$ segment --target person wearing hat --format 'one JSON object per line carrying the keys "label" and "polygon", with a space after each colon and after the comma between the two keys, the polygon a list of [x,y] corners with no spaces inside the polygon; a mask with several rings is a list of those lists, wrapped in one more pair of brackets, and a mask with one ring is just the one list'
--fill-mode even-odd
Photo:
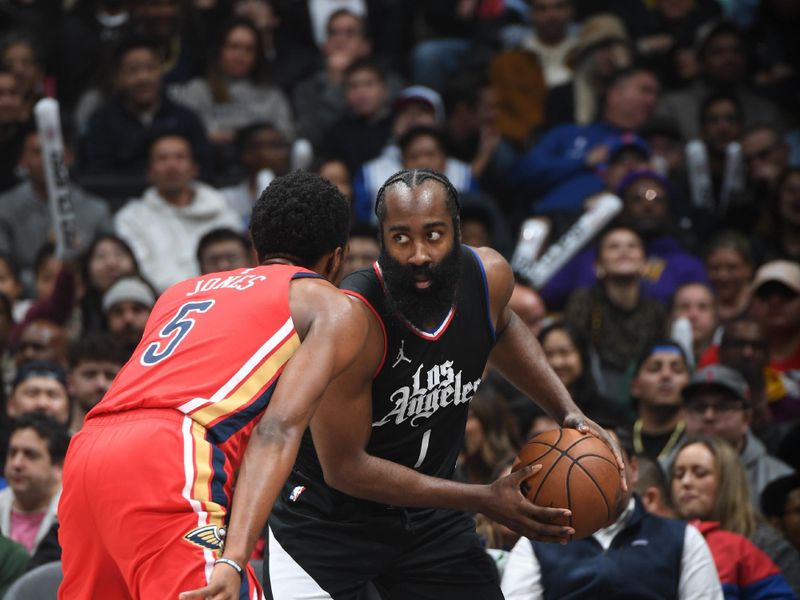
{"label": "person wearing hat", "polygon": [[615,71],[629,66],[632,61],[632,53],[629,36],[622,21],[612,14],[597,14],[585,20],[565,57],[565,66],[573,72],[569,81],[552,87],[546,99],[545,116],[545,128],[568,123],[588,124],[595,120],[598,102],[607,89]]}
{"label": "person wearing hat", "polygon": [[150,286],[138,277],[126,277],[118,280],[108,289],[103,297],[102,306],[111,333],[120,337],[126,344],[130,352],[136,347],[144,331],[146,323],[156,299],[155,294]]}
{"label": "person wearing hat", "polygon": [[[432,89],[424,86],[416,85],[403,89],[393,103],[393,113],[392,136],[378,157],[366,162],[356,173],[353,179],[353,214],[356,222],[377,225],[377,218],[373,210],[378,191],[386,180],[403,168],[402,152],[398,141],[407,133],[417,127],[427,127],[443,129],[445,121],[445,109],[440,95]],[[475,189],[475,183],[470,165],[463,161],[453,158],[446,158],[442,172],[460,193]]]}
{"label": "person wearing hat", "polygon": [[769,366],[781,373],[800,370],[800,265],[793,261],[777,260],[763,264],[757,271],[751,286],[750,315],[758,321],[766,331],[770,357]]}
{"label": "person wearing hat", "polygon": [[749,429],[752,415],[751,391],[742,375],[732,368],[722,365],[711,365],[695,372],[682,394],[685,411],[686,431],[689,436],[703,435],[720,437],[736,449],[740,456],[742,464],[745,469],[754,505],[758,506],[760,495],[768,483],[777,478],[792,473],[793,469],[778,459],[768,454],[764,445]]}
{"label": "person wearing hat", "polygon": [[31,412],[38,411],[44,412],[63,425],[67,425],[71,417],[71,404],[68,392],[66,374],[62,368],[54,362],[46,360],[34,360],[25,363],[19,367],[11,386],[11,392],[7,401],[6,410],[7,416],[14,419]]}

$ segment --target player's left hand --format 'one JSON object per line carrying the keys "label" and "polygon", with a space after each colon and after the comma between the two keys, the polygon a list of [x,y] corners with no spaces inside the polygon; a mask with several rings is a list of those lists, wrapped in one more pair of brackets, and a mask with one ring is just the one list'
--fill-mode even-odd
{"label": "player's left hand", "polygon": [[238,600],[240,596],[241,579],[238,573],[229,566],[223,564],[219,564],[214,567],[211,579],[208,585],[202,588],[181,593],[178,600]]}
{"label": "player's left hand", "polygon": [[625,472],[625,468],[620,448],[618,443],[605,429],[586,417],[582,412],[569,414],[563,421],[562,426],[563,427],[576,429],[585,434],[591,434],[600,439],[610,447],[616,459],[620,474],[622,487],[623,491],[628,492],[628,486]]}

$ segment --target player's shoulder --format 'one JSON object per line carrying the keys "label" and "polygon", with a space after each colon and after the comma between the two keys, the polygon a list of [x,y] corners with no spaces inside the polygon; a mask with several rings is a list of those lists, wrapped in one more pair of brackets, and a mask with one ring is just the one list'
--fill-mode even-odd
{"label": "player's shoulder", "polygon": [[513,272],[509,263],[499,252],[492,248],[488,247],[469,247],[474,253],[481,264],[489,282],[491,285],[492,280],[505,281],[509,279],[513,279]]}

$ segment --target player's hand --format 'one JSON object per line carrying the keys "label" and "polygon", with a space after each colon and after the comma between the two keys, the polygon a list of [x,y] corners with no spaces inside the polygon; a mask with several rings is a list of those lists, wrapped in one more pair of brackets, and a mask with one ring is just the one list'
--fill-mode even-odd
{"label": "player's hand", "polygon": [[179,596],[179,600],[238,600],[240,596],[241,577],[234,569],[227,565],[223,564],[217,564],[213,570],[211,579],[208,585],[202,588],[186,592],[182,592]]}
{"label": "player's hand", "polygon": [[568,510],[535,505],[526,498],[520,489],[524,481],[540,471],[542,465],[528,465],[509,475],[499,479],[487,487],[488,493],[480,512],[517,533],[533,540],[548,542],[566,543],[574,533],[574,529],[557,523],[566,521],[572,513]]}
{"label": "player's hand", "polygon": [[602,427],[581,413],[569,414],[564,420],[561,427],[573,428],[578,430],[583,433],[593,435],[606,443],[612,451],[616,459],[620,474],[622,488],[624,492],[628,492],[628,486],[625,471],[625,467],[618,442]]}

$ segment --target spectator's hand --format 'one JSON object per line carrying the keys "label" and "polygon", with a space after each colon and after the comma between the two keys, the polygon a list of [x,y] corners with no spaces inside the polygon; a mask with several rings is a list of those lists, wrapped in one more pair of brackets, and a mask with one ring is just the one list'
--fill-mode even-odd
{"label": "spectator's hand", "polygon": [[585,163],[587,167],[593,169],[607,160],[609,151],[608,145],[600,144],[591,149],[585,156]]}
{"label": "spectator's hand", "polygon": [[180,593],[179,600],[238,600],[240,596],[241,577],[231,566],[224,564],[216,564],[213,570],[211,579],[208,585],[202,588]]}
{"label": "spectator's hand", "polygon": [[483,504],[479,511],[494,521],[525,537],[538,541],[566,543],[574,532],[573,528],[552,523],[569,518],[571,511],[564,509],[538,506],[529,501],[522,493],[521,488],[523,482],[541,470],[542,465],[529,465],[486,486],[487,490]]}
{"label": "spectator's hand", "polygon": [[619,445],[615,439],[610,436],[606,430],[579,412],[567,416],[562,423],[562,427],[577,429],[579,431],[585,434],[591,434],[603,441],[612,451],[615,457],[620,473],[622,488],[626,492],[628,489],[624,463]]}

